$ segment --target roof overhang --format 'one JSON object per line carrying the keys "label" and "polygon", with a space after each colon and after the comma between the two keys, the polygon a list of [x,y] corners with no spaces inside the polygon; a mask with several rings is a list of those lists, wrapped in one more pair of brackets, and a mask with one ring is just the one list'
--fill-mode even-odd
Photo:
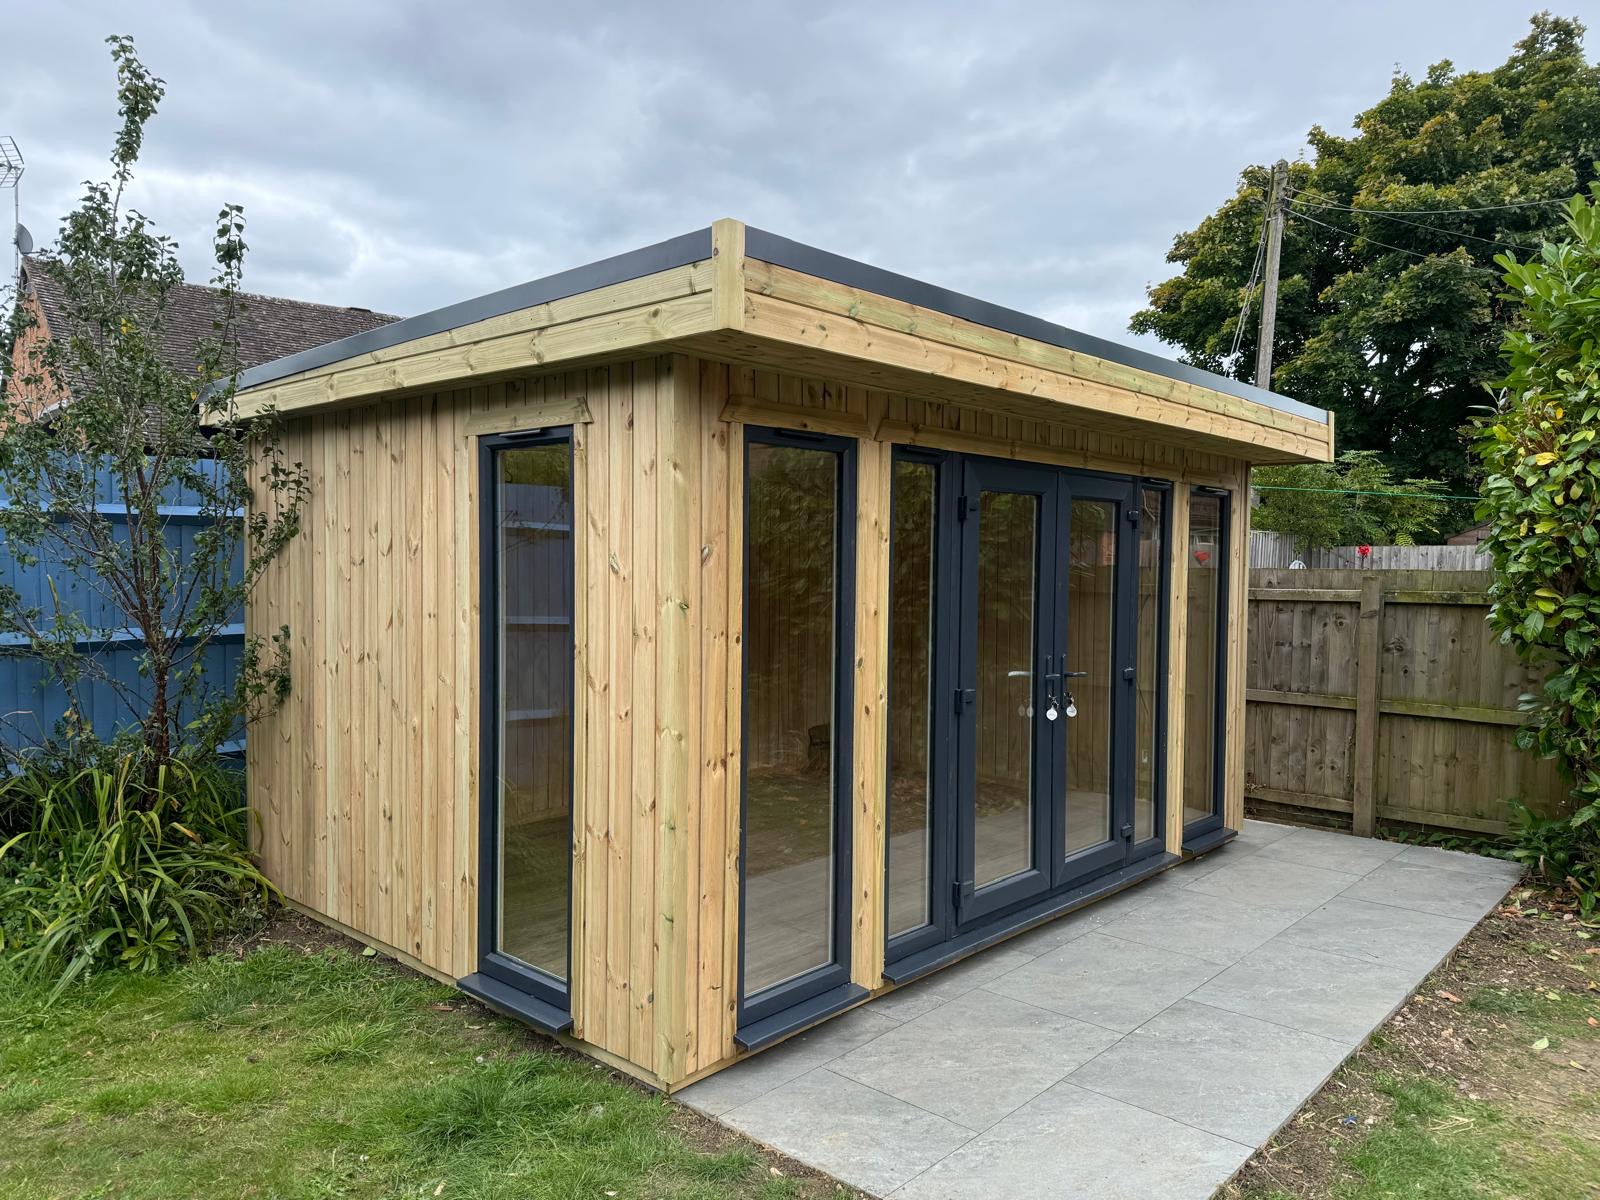
{"label": "roof overhang", "polygon": [[1329,461],[1334,432],[1331,414],[1284,396],[725,220],[692,234],[408,319],[250,369],[240,374],[239,408],[249,414],[271,406],[284,413],[340,407],[393,396],[470,386],[541,370],[678,350],[980,407],[1025,419],[1094,425],[1111,433],[1175,443],[1263,462]]}

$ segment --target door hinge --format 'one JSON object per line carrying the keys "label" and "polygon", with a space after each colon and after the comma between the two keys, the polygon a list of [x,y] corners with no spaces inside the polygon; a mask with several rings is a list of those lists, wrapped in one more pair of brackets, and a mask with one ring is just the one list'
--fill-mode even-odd
{"label": "door hinge", "polygon": [[964,900],[971,898],[974,892],[974,884],[970,881],[957,880],[952,882],[952,904],[955,909],[960,910]]}
{"label": "door hinge", "polygon": [[976,512],[979,505],[964,493],[958,499],[957,516],[958,522],[966,522],[969,512]]}
{"label": "door hinge", "polygon": [[1127,520],[1136,527],[1139,525],[1141,516],[1139,509],[1130,507],[1127,511]]}
{"label": "door hinge", "polygon": [[1121,827],[1121,836],[1126,840],[1132,838],[1134,831],[1134,826],[1131,824],[1126,824]]}
{"label": "door hinge", "polygon": [[975,689],[969,688],[957,688],[954,694],[954,711],[957,716],[963,715],[967,708],[972,707],[975,703]]}

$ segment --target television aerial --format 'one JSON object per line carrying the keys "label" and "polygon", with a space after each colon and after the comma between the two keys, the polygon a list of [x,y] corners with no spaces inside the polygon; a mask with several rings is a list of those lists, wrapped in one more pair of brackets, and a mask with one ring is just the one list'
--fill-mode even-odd
{"label": "television aerial", "polygon": [[27,249],[22,248],[21,243],[27,232],[20,224],[20,181],[25,169],[25,162],[13,138],[5,135],[0,135],[0,189],[12,189],[14,199],[14,219],[17,231],[16,241],[17,253],[14,263],[13,278],[20,269],[20,255],[31,251],[31,237],[27,237],[29,244]]}

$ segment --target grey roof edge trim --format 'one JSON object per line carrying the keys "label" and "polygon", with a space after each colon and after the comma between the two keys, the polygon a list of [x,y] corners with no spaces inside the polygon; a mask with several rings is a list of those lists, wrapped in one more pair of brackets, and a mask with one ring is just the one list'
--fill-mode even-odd
{"label": "grey roof edge trim", "polygon": [[745,228],[745,256],[1010,333],[1142,371],[1203,387],[1327,425],[1327,411],[1277,393],[1193,366],[1055,324],[1049,321],[828,252],[752,227]]}
{"label": "grey roof edge trim", "polygon": [[708,227],[655,244],[450,305],[249,368],[238,375],[237,387],[241,389],[256,387],[295,374],[505,314],[711,258],[712,254],[712,230]]}

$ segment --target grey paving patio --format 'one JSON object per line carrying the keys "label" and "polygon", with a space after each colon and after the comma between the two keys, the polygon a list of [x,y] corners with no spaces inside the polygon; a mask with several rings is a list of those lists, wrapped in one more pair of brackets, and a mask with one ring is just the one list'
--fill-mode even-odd
{"label": "grey paving patio", "polygon": [[1265,1142],[1505,894],[1519,872],[1508,863],[1458,853],[1249,821],[1240,837],[1218,851],[865,1005],[685,1090],[677,1098],[758,1140],[872,1194],[901,1198],[1085,1197],[1099,1200],[1205,1199]]}

